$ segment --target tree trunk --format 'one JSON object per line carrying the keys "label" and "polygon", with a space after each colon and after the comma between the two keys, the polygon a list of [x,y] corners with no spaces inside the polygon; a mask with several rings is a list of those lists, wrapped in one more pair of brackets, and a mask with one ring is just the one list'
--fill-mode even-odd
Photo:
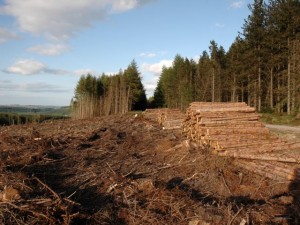
{"label": "tree trunk", "polygon": [[[257,90],[258,94],[257,92],[258,96],[258,104],[257,109],[259,113],[261,110],[261,92],[262,94],[261,87],[261,56],[259,55],[258,59],[258,92]],[[260,54],[261,54],[261,47],[259,44],[258,49],[259,54]]]}
{"label": "tree trunk", "polygon": [[288,91],[287,96],[288,94],[287,99],[287,114],[290,115],[291,113],[291,65],[290,60],[289,58],[288,65],[288,79],[287,83],[288,81],[287,88],[288,88],[287,93]]}
{"label": "tree trunk", "polygon": [[272,66],[270,73],[270,109],[274,110],[273,109],[274,107],[273,98],[273,68]]}
{"label": "tree trunk", "polygon": [[258,94],[258,106],[257,108],[259,113],[261,110],[261,67],[259,64],[258,75],[258,92],[257,90]]}
{"label": "tree trunk", "polygon": [[[289,50],[288,57],[288,63],[287,80],[287,114],[290,115],[291,113],[291,65],[290,52]],[[290,49],[290,40],[288,37],[288,49]]]}
{"label": "tree trunk", "polygon": [[296,102],[295,104],[296,98],[296,40],[293,41],[292,59],[292,93],[291,106],[291,110],[294,114],[295,110],[295,106]]}
{"label": "tree trunk", "polygon": [[215,70],[213,67],[212,80],[212,102],[216,101],[215,100]]}
{"label": "tree trunk", "polygon": [[244,85],[242,83],[242,86],[241,89],[242,87],[241,92],[241,102],[244,102]]}
{"label": "tree trunk", "polygon": [[236,101],[236,76],[234,73],[233,77],[233,81],[232,94],[231,101],[234,102]]}
{"label": "tree trunk", "polygon": [[255,79],[254,84],[254,107],[257,111],[258,108],[257,107],[257,82]]}
{"label": "tree trunk", "polygon": [[248,97],[247,95],[248,98],[247,100],[248,102],[248,106],[251,106],[251,95],[250,80],[250,76],[248,73],[248,83],[247,87],[248,91],[247,89],[248,93]]}
{"label": "tree trunk", "polygon": [[281,87],[280,82],[280,76],[278,73],[277,84],[277,92],[276,105],[277,113],[280,113],[281,111],[281,104],[280,100],[281,102],[280,93],[281,95],[280,90]]}

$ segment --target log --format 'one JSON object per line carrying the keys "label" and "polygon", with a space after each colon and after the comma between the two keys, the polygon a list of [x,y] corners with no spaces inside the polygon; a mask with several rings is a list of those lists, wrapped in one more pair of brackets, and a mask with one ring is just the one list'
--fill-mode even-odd
{"label": "log", "polygon": [[214,127],[214,128],[201,127],[194,126],[196,127],[198,132],[202,133],[206,133],[210,135],[218,135],[237,134],[254,134],[258,135],[263,134],[269,134],[270,132],[268,128],[264,127],[255,128],[247,127],[233,127],[233,126],[225,128]]}
{"label": "log", "polygon": [[153,121],[158,122],[159,125],[163,126],[164,129],[178,129],[182,127],[182,124],[185,118],[185,114],[183,113],[178,109],[171,109],[165,108],[161,108],[159,109],[146,109],[143,114],[145,118],[149,119]]}
{"label": "log", "polygon": [[291,143],[286,141],[280,140],[277,136],[273,135],[265,125],[259,121],[260,116],[256,113],[254,108],[248,106],[244,103],[226,103],[196,102],[191,103],[186,113],[186,117],[183,121],[182,129],[187,138],[194,141],[199,145],[206,146],[210,148],[214,154],[221,156],[236,158],[236,162],[243,167],[268,178],[276,180],[289,180],[300,179],[300,143]]}
{"label": "log", "polygon": [[300,151],[298,151],[298,154],[275,153],[261,154],[256,154],[244,152],[237,152],[229,151],[226,151],[218,153],[218,155],[223,156],[231,157],[233,158],[248,159],[257,160],[274,161],[292,163],[296,163],[300,164]]}
{"label": "log", "polygon": [[284,181],[293,180],[297,179],[297,175],[296,170],[294,166],[289,166],[291,167],[287,168],[281,164],[276,163],[272,162],[273,163],[267,162],[263,162],[263,163],[255,161],[249,161],[239,160],[234,162],[234,164],[238,166],[246,169],[255,173],[273,180]]}

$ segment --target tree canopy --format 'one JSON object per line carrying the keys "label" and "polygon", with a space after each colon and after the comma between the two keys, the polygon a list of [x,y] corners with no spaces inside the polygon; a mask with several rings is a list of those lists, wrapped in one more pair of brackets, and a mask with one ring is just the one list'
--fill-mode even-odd
{"label": "tree canopy", "polygon": [[186,108],[189,102],[194,101],[244,101],[249,105],[254,107],[259,111],[267,111],[286,112],[289,114],[298,112],[300,104],[300,0],[270,0],[266,2],[262,0],[254,0],[253,4],[249,4],[250,15],[245,20],[242,30],[238,35],[227,52],[213,40],[209,44],[209,53],[205,50],[200,56],[198,62],[184,58],[180,55],[176,55],[172,66],[168,68],[163,69],[154,92],[154,105],[168,107]]}
{"label": "tree canopy", "polygon": [[99,77],[93,76],[90,74],[82,75],[78,82],[74,92],[74,97],[71,103],[74,118],[91,118],[96,116],[100,116],[127,112],[131,110],[144,110],[147,105],[147,101],[145,92],[137,66],[135,61],[133,60],[124,72],[120,71],[118,74],[110,75],[103,74]]}
{"label": "tree canopy", "polygon": [[[164,107],[185,109],[193,101],[229,102],[245,102],[250,106],[256,107],[257,111],[297,113],[300,107],[300,0],[255,0],[249,5],[250,15],[245,19],[241,31],[227,51],[214,40],[210,41],[207,51],[203,51],[198,60],[189,59],[178,54],[174,57],[173,64],[169,67],[163,67],[154,94],[151,98],[151,107]],[[72,105],[75,113],[80,118],[126,112],[132,110],[144,110],[147,106],[147,101],[142,79],[135,60],[133,60],[126,69],[112,76],[104,74],[98,77],[88,74],[81,77],[75,89]]]}

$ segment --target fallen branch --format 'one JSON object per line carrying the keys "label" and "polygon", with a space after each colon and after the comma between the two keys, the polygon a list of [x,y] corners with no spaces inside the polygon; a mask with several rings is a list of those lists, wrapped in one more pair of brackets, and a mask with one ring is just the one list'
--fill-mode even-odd
{"label": "fallen branch", "polygon": [[239,214],[243,209],[243,207],[241,207],[238,211],[227,224],[227,225],[231,225],[232,223]]}
{"label": "fallen branch", "polygon": [[47,189],[59,200],[61,200],[60,196],[54,191],[46,184],[42,182],[39,178],[35,177],[34,179],[36,180],[43,186]]}
{"label": "fallen branch", "polygon": [[55,221],[51,218],[50,218],[44,214],[28,209],[27,209],[23,207],[18,206],[10,202],[0,202],[0,205],[4,205],[5,204],[10,206],[21,211],[28,212],[32,214],[37,217],[41,217],[52,223],[50,224],[55,224]]}

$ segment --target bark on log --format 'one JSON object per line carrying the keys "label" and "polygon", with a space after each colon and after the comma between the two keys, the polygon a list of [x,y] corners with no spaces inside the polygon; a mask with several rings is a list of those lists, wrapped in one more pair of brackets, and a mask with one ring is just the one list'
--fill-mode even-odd
{"label": "bark on log", "polygon": [[[189,105],[191,106],[187,109],[186,118],[183,123],[183,133],[188,139],[196,142],[197,144],[206,146],[211,148],[212,152],[221,156],[237,158],[240,165],[252,171],[260,174],[271,179],[298,179],[300,175],[300,143],[289,143],[280,139],[276,136],[270,133],[263,123],[259,121],[260,116],[255,113],[255,109],[246,105],[245,103],[224,103],[196,102]],[[293,164],[294,168],[287,165]],[[256,160],[253,162],[249,162],[249,160]],[[299,165],[296,168],[294,165]]]}

